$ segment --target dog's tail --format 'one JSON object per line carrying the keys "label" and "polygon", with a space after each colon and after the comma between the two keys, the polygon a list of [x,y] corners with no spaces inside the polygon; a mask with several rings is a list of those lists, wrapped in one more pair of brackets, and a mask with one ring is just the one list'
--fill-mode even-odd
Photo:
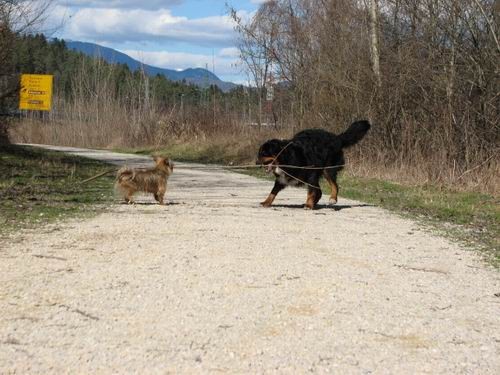
{"label": "dog's tail", "polygon": [[339,136],[342,142],[342,146],[343,148],[352,146],[359,142],[367,133],[371,126],[369,122],[365,120],[353,122],[347,130],[341,134]]}
{"label": "dog's tail", "polygon": [[120,183],[127,180],[132,180],[134,177],[135,173],[133,169],[127,167],[123,167],[119,169],[117,173],[117,182]]}

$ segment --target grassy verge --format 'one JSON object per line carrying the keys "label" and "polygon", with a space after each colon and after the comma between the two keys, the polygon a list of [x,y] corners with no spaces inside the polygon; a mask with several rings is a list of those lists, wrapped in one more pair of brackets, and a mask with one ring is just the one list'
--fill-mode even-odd
{"label": "grassy verge", "polygon": [[113,194],[113,176],[101,177],[82,186],[79,182],[109,168],[109,165],[88,159],[71,156],[61,153],[34,148],[11,145],[0,148],[0,234],[4,234],[23,228],[32,228],[37,225],[49,223],[57,219],[90,213],[98,211],[103,207],[103,203],[110,201]]}
{"label": "grassy verge", "polygon": [[359,178],[343,174],[340,181],[341,194],[345,197],[371,203],[398,212],[406,213],[421,220],[437,229],[450,237],[480,248],[494,265],[500,266],[500,201],[493,196],[472,192],[457,192],[439,188],[434,186],[406,186],[376,179]]}
{"label": "grassy verge", "polygon": [[[397,213],[416,219],[450,238],[480,249],[483,253],[494,266],[500,267],[500,202],[498,198],[483,194],[471,192],[456,192],[432,186],[407,186],[377,179],[361,178],[343,173],[339,178],[340,196],[347,198],[361,201],[385,208]],[[262,178],[269,178],[267,174],[259,170],[243,171],[243,173]],[[323,191],[329,193],[329,188],[326,183],[321,184]]]}
{"label": "grassy verge", "polygon": [[[370,203],[419,220],[451,238],[465,243],[482,250],[492,264],[500,267],[500,200],[490,195],[472,192],[458,192],[434,186],[419,186],[403,185],[378,179],[362,178],[343,173],[339,176],[340,195],[343,197]],[[230,162],[238,163],[248,161],[248,157],[242,152],[231,151],[232,147],[211,146],[173,145],[158,151],[168,154],[175,160],[193,162],[226,164]],[[262,178],[270,178],[260,170],[251,169],[239,172]],[[121,151],[150,154],[154,149],[148,148]],[[326,183],[322,185],[324,193],[330,191]]]}

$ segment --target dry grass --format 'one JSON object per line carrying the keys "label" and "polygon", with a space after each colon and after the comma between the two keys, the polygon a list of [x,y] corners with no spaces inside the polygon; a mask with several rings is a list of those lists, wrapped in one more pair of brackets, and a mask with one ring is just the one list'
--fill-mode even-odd
{"label": "dry grass", "polygon": [[[43,121],[27,118],[22,120],[11,127],[10,136],[13,141],[18,142],[101,148],[148,153],[164,150],[168,150],[182,160],[212,163],[246,163],[254,161],[259,146],[264,140],[272,138],[289,138],[293,134],[290,128],[285,129],[257,128],[238,123],[230,118],[221,118],[217,124],[208,128],[199,120],[189,124],[170,114],[158,114],[147,121],[136,123],[129,120],[113,118],[109,123],[98,126],[94,122],[82,123],[75,120],[69,121]],[[499,156],[480,159],[468,168],[436,152],[424,155],[417,147],[397,159],[370,139],[370,133],[367,139],[347,152],[350,174],[361,177],[381,179],[412,186],[436,186],[459,192],[479,192],[496,196],[500,196],[500,160]]]}

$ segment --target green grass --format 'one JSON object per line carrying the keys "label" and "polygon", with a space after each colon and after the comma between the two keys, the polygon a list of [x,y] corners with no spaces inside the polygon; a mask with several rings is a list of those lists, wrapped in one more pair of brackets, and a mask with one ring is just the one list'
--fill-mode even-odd
{"label": "green grass", "polygon": [[31,228],[63,218],[83,215],[98,212],[103,208],[103,204],[109,202],[113,195],[113,176],[102,177],[86,184],[80,184],[80,182],[109,168],[108,164],[103,163],[84,158],[71,156],[58,152],[53,152],[35,148],[8,145],[0,147],[0,225],[0,235],[24,228]]}

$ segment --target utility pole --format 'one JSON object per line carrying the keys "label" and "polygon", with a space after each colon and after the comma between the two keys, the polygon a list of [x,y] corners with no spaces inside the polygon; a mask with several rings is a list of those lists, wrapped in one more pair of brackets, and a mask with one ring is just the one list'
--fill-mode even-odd
{"label": "utility pole", "polygon": [[[215,128],[216,120],[216,87],[214,83],[213,86],[213,124]],[[212,72],[215,76],[215,59],[214,48],[212,51]]]}

